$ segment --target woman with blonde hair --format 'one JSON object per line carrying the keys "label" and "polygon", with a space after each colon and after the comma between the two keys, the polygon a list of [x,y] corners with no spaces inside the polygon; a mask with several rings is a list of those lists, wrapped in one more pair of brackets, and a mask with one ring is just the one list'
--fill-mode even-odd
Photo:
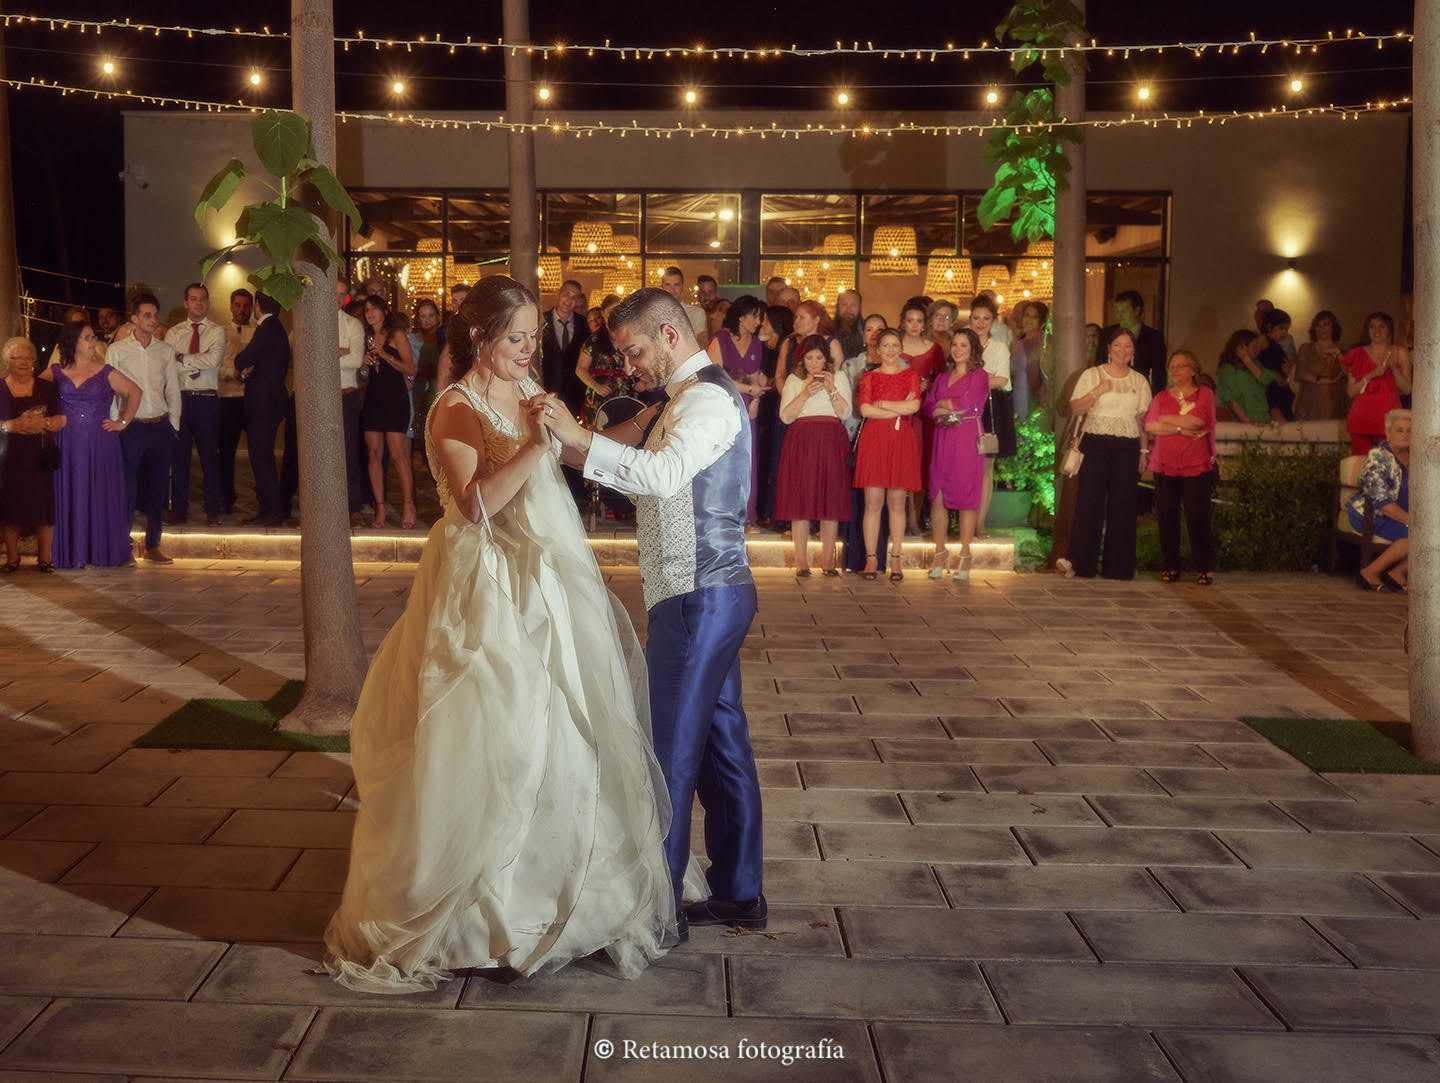
{"label": "woman with blonde hair", "polygon": [[1211,503],[1215,454],[1215,400],[1211,390],[1198,384],[1201,366],[1193,353],[1182,348],[1172,351],[1168,364],[1169,387],[1152,399],[1145,416],[1144,430],[1153,437],[1148,461],[1156,482],[1155,502],[1163,560],[1162,582],[1172,583],[1180,579],[1181,512],[1183,508],[1199,585],[1211,585],[1214,567],[1211,539]]}

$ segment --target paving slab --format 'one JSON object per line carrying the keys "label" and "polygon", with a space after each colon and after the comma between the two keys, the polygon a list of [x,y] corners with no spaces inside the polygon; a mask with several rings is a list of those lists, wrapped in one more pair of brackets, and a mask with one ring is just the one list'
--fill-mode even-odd
{"label": "paving slab", "polygon": [[108,999],[56,999],[27,1030],[0,1053],[0,1068],[42,1070],[46,1072],[114,1072],[168,1076],[194,1076],[246,1079],[278,1079],[315,1013],[311,1008]]}
{"label": "paving slab", "polygon": [[[727,955],[810,955],[843,957],[848,954],[841,933],[841,925],[832,907],[772,905],[768,906],[768,925],[762,933],[722,926],[691,926],[687,944],[675,950],[676,954],[699,953]],[[910,913],[910,908],[896,908],[886,911],[893,914]]]}
{"label": "paving slab", "polygon": [[396,1011],[383,1008],[323,1007],[286,1073],[287,1080],[338,1080],[451,1081],[474,1078],[480,1065],[501,1065],[505,1078],[537,1083],[579,1079],[585,1054],[587,1016],[557,1012],[506,1011],[496,1025],[482,1025],[468,1011]]}
{"label": "paving slab", "polygon": [[962,764],[903,764],[816,762],[802,761],[798,766],[805,788],[812,790],[880,790],[890,792],[909,790],[928,790],[962,792],[980,792],[982,788],[971,768]]}
{"label": "paving slab", "polygon": [[1278,800],[1279,807],[1312,831],[1343,831],[1410,834],[1440,832],[1440,803],[1428,804],[1413,800],[1370,800],[1354,802],[1289,800]]}
{"label": "paving slab", "polygon": [[726,981],[722,956],[681,951],[672,952],[655,961],[633,980],[623,979],[608,959],[599,956],[574,962],[557,972],[516,981],[498,981],[492,972],[478,971],[470,977],[458,1006],[467,1009],[536,1009],[585,1012],[600,1007],[611,1013],[703,1015],[726,1015]]}
{"label": "paving slab", "polygon": [[[699,1017],[667,1018],[596,1014],[592,1027],[590,1049],[585,1072],[586,1083],[618,1082],[668,1083],[689,1070],[701,1070],[706,1078],[729,1083],[788,1083],[798,1079],[821,1079],[838,1083],[879,1083],[880,1078],[866,1029],[861,1023],[833,1020],[818,1022],[795,1020],[720,1019]],[[706,1055],[675,1059],[685,1046],[702,1046]],[[614,1051],[603,1059],[592,1050],[605,1041]]]}
{"label": "paving slab", "polygon": [[224,944],[152,940],[128,940],[99,936],[0,934],[0,957],[6,961],[0,969],[0,991],[9,994],[36,994],[84,997],[137,997],[151,999],[187,1000],[226,950]]}
{"label": "paving slab", "polygon": [[239,778],[183,777],[155,800],[155,805],[265,809],[330,810],[339,807],[349,787],[342,779]]}
{"label": "paving slab", "polygon": [[1221,830],[1217,836],[1249,866],[1261,868],[1332,869],[1372,872],[1440,873],[1440,857],[1410,838],[1393,835],[1370,835],[1334,832],[1295,835],[1284,833]]}
{"label": "paving slab", "polygon": [[766,861],[764,871],[766,897],[791,904],[823,905],[945,906],[945,899],[929,865],[914,862],[884,861],[811,862],[807,861]]}
{"label": "paving slab", "polygon": [[[798,736],[877,736],[945,740],[951,736],[934,715],[902,714],[828,715],[791,712],[783,717],[789,733]],[[751,733],[756,732],[752,722]]]}
{"label": "paving slab", "polygon": [[1371,879],[1410,910],[1420,917],[1440,917],[1440,876],[1408,875],[1387,875],[1373,875]]}
{"label": "paving slab", "polygon": [[[323,958],[324,950],[321,944],[299,944],[279,945],[238,943],[230,946],[193,998],[195,1002],[352,1006],[373,1007],[377,999],[374,995],[352,991],[325,975],[311,973]],[[388,1007],[441,1009],[455,1007],[466,983],[462,975],[432,991],[389,997],[382,1002]]]}
{"label": "paving slab", "polygon": [[1047,760],[1033,741],[1023,739],[956,738],[944,741],[896,739],[881,739],[874,741],[880,756],[887,763],[1047,764]]}
{"label": "paving slab", "polygon": [[1261,769],[1237,769],[1218,771],[1212,769],[1152,767],[1147,772],[1170,793],[1179,796],[1239,797],[1244,796],[1264,797],[1268,799],[1297,798],[1345,801],[1348,795],[1319,776],[1308,771]]}
{"label": "paving slab", "polygon": [[992,824],[1008,826],[1036,824],[1103,825],[1103,821],[1082,797],[1063,795],[1029,795],[908,792],[900,795],[914,822],[938,824]]}
{"label": "paving slab", "polygon": [[49,883],[39,883],[27,876],[7,869],[0,869],[0,933],[68,934],[108,936],[121,926],[132,912],[151,893],[147,887],[94,885],[60,887]]}
{"label": "paving slab", "polygon": [[1413,800],[1440,801],[1440,775],[1391,775],[1328,773],[1322,776],[1330,783],[1352,797],[1361,800]]}
{"label": "paving slab", "polygon": [[308,848],[331,848],[348,850],[354,830],[355,814],[349,810],[333,811],[308,811],[241,808],[234,810],[206,840],[211,845],[262,846],[282,841],[287,845]]}
{"label": "paving slab", "polygon": [[1299,1030],[1361,1030],[1434,1034],[1440,1014],[1440,984],[1431,970],[1322,970],[1247,966],[1241,971],[1290,1027]]}
{"label": "paving slab", "polygon": [[996,996],[1010,1023],[1139,1026],[1151,1027],[1197,1025],[1245,1029],[1280,1029],[1282,1024],[1234,973],[1226,969],[1173,966],[1106,966],[1078,963],[996,962],[983,964]]}
{"label": "paving slab", "polygon": [[131,748],[104,767],[103,774],[156,774],[169,777],[180,776],[234,776],[262,777],[271,775],[291,754],[283,751],[241,750],[235,749],[211,750],[149,748]]}
{"label": "paving slab", "polygon": [[796,790],[764,794],[764,816],[769,821],[793,820],[806,822],[909,823],[908,818],[898,798],[892,794]]}
{"label": "paving slab", "polygon": [[1245,798],[1111,795],[1096,795],[1090,802],[1108,823],[1118,827],[1147,828],[1172,828],[1191,827],[1211,830],[1225,828],[1300,832],[1302,827],[1267,801]]}
{"label": "paving slab", "polygon": [[1059,911],[982,910],[974,909],[951,910],[843,907],[840,912],[851,954],[858,958],[1039,959],[1092,961],[1094,956],[1067,917]]}
{"label": "paving slab", "polygon": [[1358,916],[1406,916],[1406,910],[1362,875],[1358,873],[1283,869],[1224,869],[1170,868],[1153,870],[1158,879],[1187,911]]}
{"label": "paving slab", "polygon": [[1164,788],[1144,770],[1131,767],[1015,767],[980,765],[975,770],[987,790],[993,793],[1066,794],[1165,794]]}
{"label": "paving slab", "polygon": [[1311,924],[1357,966],[1363,969],[1419,969],[1440,970],[1440,921],[1423,921],[1418,925],[1410,918],[1340,918],[1311,918]]}
{"label": "paving slab", "polygon": [[1346,966],[1348,961],[1300,918],[1287,916],[1175,913],[1096,913],[1078,912],[1071,915],[1100,959],[1107,963],[1181,963],[1232,966],[1248,963],[1269,963],[1318,966]]}
{"label": "paving slab", "polygon": [[1350,1083],[1361,1079],[1384,1080],[1388,1083],[1426,1083],[1440,1077],[1440,1044],[1428,1039],[1396,1037],[1372,1038],[1359,1035],[1209,1033],[1161,1031],[1156,1037],[1187,1080],[1196,1083],[1228,1083],[1235,1080],[1254,1079],[1274,1083]]}
{"label": "paving slab", "polygon": [[1084,719],[1031,717],[1022,720],[1008,717],[979,717],[946,713],[941,715],[939,720],[952,737],[959,738],[991,738],[1032,740],[1046,738],[1101,739],[1104,735],[1093,722]]}
{"label": "paving slab", "polygon": [[263,942],[310,943],[321,941],[327,923],[339,905],[339,894],[284,891],[221,890],[202,888],[159,887],[118,931],[118,936],[157,937],[191,937],[210,940]]}
{"label": "paving slab", "polygon": [[[0,802],[50,805],[54,804],[136,806],[148,804],[175,780],[175,776],[109,776],[81,773],[12,771],[0,778]],[[212,801],[208,807],[216,807]]]}
{"label": "paving slab", "polygon": [[1030,860],[1009,830],[1003,827],[969,826],[962,829],[951,825],[914,825],[906,824],[823,824],[816,828],[823,857],[828,861],[877,860],[925,861],[938,863],[991,864],[1030,864]]}
{"label": "paving slab", "polygon": [[229,814],[229,809],[53,805],[10,834],[8,838],[57,841],[97,841],[191,843],[202,843]]}
{"label": "paving slab", "polygon": [[32,1020],[36,1018],[49,1002],[48,998],[43,996],[31,997],[0,995],[0,1050],[14,1037],[21,1032]]}
{"label": "paving slab", "polygon": [[732,1012],[737,1017],[761,1016],[770,1017],[937,1020],[999,1022],[1001,1018],[977,966],[970,962],[942,960],[882,960],[749,957],[730,961]]}
{"label": "paving slab", "polygon": [[953,906],[964,908],[1038,909],[1043,910],[1177,910],[1177,906],[1151,875],[1141,868],[1052,865],[1039,867],[1011,867],[997,866],[968,868],[937,866],[937,873]]}
{"label": "paving slab", "polygon": [[59,842],[4,839],[0,841],[0,867],[43,883],[55,882],[94,849],[94,845],[87,842]]}
{"label": "paving slab", "polygon": [[1157,866],[1237,866],[1241,862],[1212,835],[1206,831],[1140,828],[1036,827],[1028,825],[1016,828],[1016,833],[1028,851],[1040,865],[1060,864],[1090,866],[1113,865]]}
{"label": "paving slab", "polygon": [[274,888],[299,857],[299,850],[281,847],[228,847],[149,843],[103,842],[64,876],[67,883],[86,883],[205,887],[264,890]]}
{"label": "paving slab", "polygon": [[1217,768],[1221,765],[1208,755],[1196,744],[1160,741],[1127,741],[1043,739],[1036,742],[1050,761],[1058,765],[1108,765],[1146,767],[1167,767],[1171,766]]}
{"label": "paving slab", "polygon": [[1118,1029],[1093,1029],[918,1024],[881,1022],[872,1027],[877,1048],[888,1079],[914,1083],[952,1083],[956,1080],[1022,1080],[1028,1083],[1131,1083],[1173,1081],[1179,1078],[1151,1038],[1143,1032]]}

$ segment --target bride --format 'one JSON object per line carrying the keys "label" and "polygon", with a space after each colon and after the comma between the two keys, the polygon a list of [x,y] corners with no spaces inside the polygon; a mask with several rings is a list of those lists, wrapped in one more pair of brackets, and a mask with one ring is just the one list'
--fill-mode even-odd
{"label": "bride", "polygon": [[539,304],[531,290],[498,275],[476,285],[450,324],[454,381],[435,402],[425,430],[444,515],[429,534],[405,611],[381,644],[369,671],[352,726],[353,764],[360,800],[344,897],[326,932],[326,968],[342,984],[364,992],[405,993],[432,989],[454,969],[509,966],[527,976],[605,949],[625,977],[633,977],[677,940],[675,903],[662,845],[671,812],[651,744],[643,657],[627,615],[602,582],[546,430],[537,420],[542,390],[529,374],[531,357],[538,356]]}

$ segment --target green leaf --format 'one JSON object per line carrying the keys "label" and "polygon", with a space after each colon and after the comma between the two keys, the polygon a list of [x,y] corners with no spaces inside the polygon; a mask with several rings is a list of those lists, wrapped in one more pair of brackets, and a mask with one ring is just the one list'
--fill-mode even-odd
{"label": "green leaf", "polygon": [[271,257],[279,263],[288,264],[303,243],[320,232],[319,224],[313,215],[302,207],[292,205],[286,208],[260,231],[260,244]]}
{"label": "green leaf", "polygon": [[277,301],[284,309],[289,310],[297,303],[303,293],[306,283],[304,278],[283,267],[267,266],[259,269],[248,276],[248,280],[256,289]]}
{"label": "green leaf", "polygon": [[235,228],[237,237],[245,239],[254,245],[260,243],[260,233],[284,212],[276,203],[262,202],[245,207],[237,219]]}
{"label": "green leaf", "polygon": [[205,213],[209,209],[221,209],[234,194],[245,174],[245,167],[239,158],[231,158],[227,164],[210,180],[202,191],[199,202],[195,209],[196,224],[203,229]]}
{"label": "green leaf", "polygon": [[341,258],[338,254],[330,245],[322,230],[311,238],[311,242],[324,254],[329,263],[339,266],[342,263]]}
{"label": "green leaf", "polygon": [[988,230],[1008,216],[1014,203],[1015,193],[1012,188],[995,186],[986,192],[977,208],[977,216],[983,229]]}
{"label": "green leaf", "polygon": [[287,111],[267,110],[252,119],[252,138],[256,153],[265,168],[278,177],[286,177],[295,171],[300,161],[308,155],[311,145],[311,137],[308,120],[296,113]]}
{"label": "green leaf", "polygon": [[361,214],[347,191],[328,167],[317,164],[310,172],[306,180],[314,187],[328,206],[346,215],[354,229],[359,229],[363,221]]}
{"label": "green leaf", "polygon": [[243,239],[238,239],[235,243],[224,246],[209,253],[201,262],[201,281],[207,279],[214,266],[238,248],[246,246]]}

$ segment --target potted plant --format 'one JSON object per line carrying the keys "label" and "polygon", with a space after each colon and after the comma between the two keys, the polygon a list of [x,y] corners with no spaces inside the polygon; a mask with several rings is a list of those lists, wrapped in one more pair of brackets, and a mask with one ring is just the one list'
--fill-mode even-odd
{"label": "potted plant", "polygon": [[1054,511],[1055,446],[1053,433],[1043,422],[1043,411],[1038,408],[1016,426],[1017,448],[1015,456],[995,459],[993,475],[995,487],[986,519],[986,526],[1005,528],[1023,526],[1029,517],[1033,503],[1037,502],[1048,514]]}

